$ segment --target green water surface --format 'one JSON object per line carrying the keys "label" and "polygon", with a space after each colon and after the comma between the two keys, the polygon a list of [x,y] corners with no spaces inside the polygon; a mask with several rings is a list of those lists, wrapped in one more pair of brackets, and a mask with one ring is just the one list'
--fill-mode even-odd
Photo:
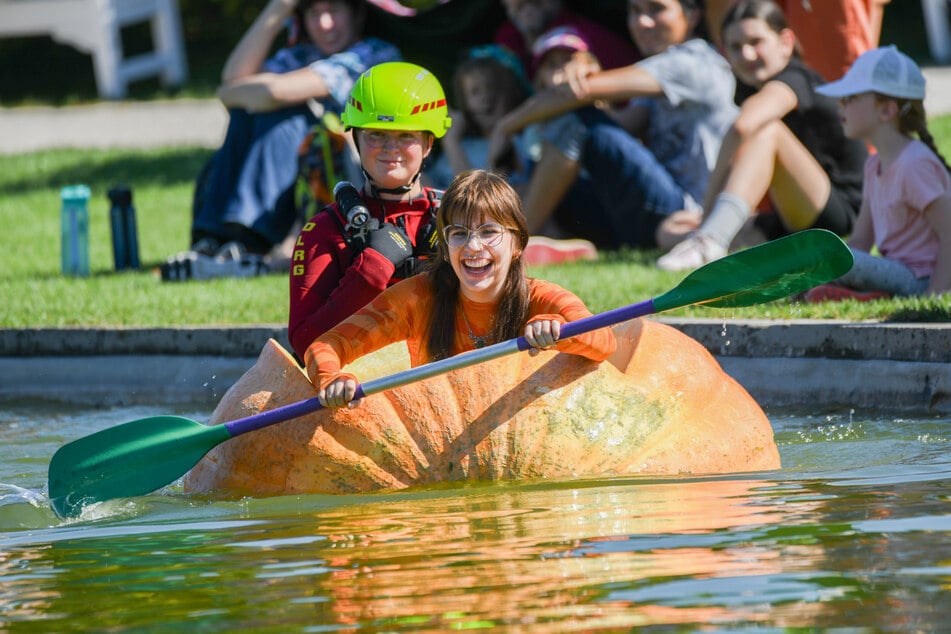
{"label": "green water surface", "polygon": [[48,459],[62,443],[140,416],[174,413],[205,421],[209,413],[131,408],[99,410],[28,404],[6,406],[0,414],[0,632],[377,632],[473,630],[539,632],[662,630],[719,632],[758,631],[937,632],[951,624],[951,487],[951,425],[946,418],[851,412],[810,415],[770,413],[784,465],[780,471],[705,478],[626,478],[474,484],[387,494],[339,497],[318,495],[223,501],[185,496],[177,486],[143,498],[111,501],[86,510],[80,518],[63,523],[49,510],[45,492]]}

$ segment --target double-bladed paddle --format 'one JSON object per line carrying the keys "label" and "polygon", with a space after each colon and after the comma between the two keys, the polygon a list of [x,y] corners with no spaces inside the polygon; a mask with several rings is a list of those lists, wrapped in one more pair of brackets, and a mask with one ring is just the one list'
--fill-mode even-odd
{"label": "double-bladed paddle", "polygon": [[[86,504],[117,498],[143,495],[176,481],[197,463],[212,448],[232,437],[307,414],[322,408],[316,397],[211,427],[179,416],[156,416],[125,423],[70,442],[58,450],[50,461],[48,487],[51,506],[60,517],[77,516]],[[657,297],[565,324],[560,331],[564,339],[635,318],[691,305],[701,304],[716,307],[740,307],[763,303],[792,295],[837,278],[849,270],[854,260],[850,250],[836,235],[826,230],[807,230],[732,254],[703,266],[688,275],[675,288]],[[356,398],[363,397],[530,348],[523,336],[367,382],[358,386]]]}

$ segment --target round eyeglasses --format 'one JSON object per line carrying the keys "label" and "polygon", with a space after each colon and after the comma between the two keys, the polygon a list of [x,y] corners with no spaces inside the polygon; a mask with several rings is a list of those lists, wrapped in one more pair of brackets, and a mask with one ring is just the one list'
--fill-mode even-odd
{"label": "round eyeglasses", "polygon": [[505,233],[508,229],[499,224],[494,222],[490,222],[482,225],[474,229],[459,225],[450,225],[444,228],[443,234],[447,244],[451,249],[459,248],[469,243],[469,242],[474,235],[483,246],[492,247],[499,245]]}

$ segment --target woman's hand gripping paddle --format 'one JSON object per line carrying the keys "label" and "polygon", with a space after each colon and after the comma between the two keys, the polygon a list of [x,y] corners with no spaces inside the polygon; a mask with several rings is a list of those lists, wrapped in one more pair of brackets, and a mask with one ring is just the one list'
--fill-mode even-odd
{"label": "woman's hand gripping paddle", "polygon": [[[125,423],[76,440],[61,447],[50,460],[48,487],[51,504],[58,516],[77,516],[84,505],[110,499],[147,494],[175,481],[195,465],[208,451],[229,438],[321,409],[317,397],[213,427],[177,416],[158,416]],[[712,261],[690,274],[673,289],[657,297],[566,324],[560,330],[563,339],[647,315],[696,304],[718,307],[740,307],[763,303],[799,293],[839,277],[851,268],[853,259],[850,249],[834,234],[824,230],[807,230]],[[530,348],[523,336],[367,382],[358,387],[357,398],[363,397]]]}

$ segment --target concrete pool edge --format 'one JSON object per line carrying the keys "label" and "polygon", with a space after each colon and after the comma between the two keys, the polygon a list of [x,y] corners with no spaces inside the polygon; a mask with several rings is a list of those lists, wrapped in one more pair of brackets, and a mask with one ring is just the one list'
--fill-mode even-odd
{"label": "concrete pool edge", "polygon": [[[726,371],[749,391],[763,407],[880,408],[936,413],[951,412],[951,324],[852,322],[816,320],[746,320],[658,318],[700,341],[718,360]],[[253,363],[268,337],[287,345],[286,332],[281,325],[230,327],[60,329],[34,328],[0,330],[0,399],[41,399],[103,405],[190,403],[213,406],[227,390]]]}

